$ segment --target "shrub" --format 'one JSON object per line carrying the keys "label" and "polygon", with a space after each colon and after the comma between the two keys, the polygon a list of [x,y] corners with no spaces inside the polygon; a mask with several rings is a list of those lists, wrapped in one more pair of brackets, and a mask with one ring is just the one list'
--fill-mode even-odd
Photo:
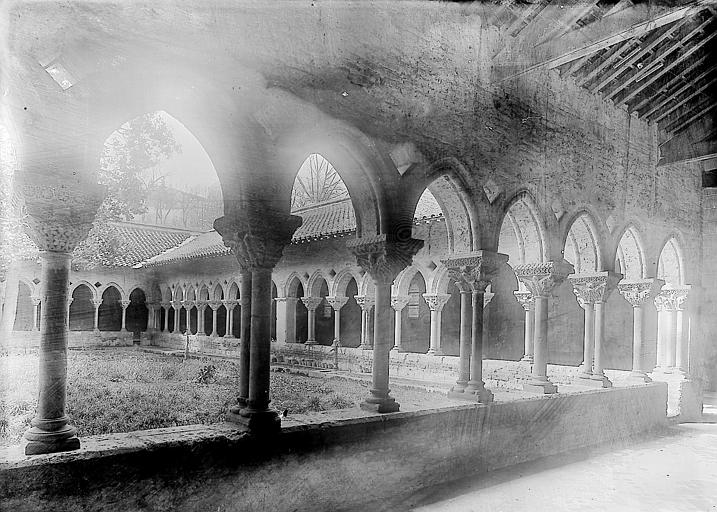
{"label": "shrub", "polygon": [[178,366],[175,364],[169,364],[162,366],[160,374],[162,380],[169,380],[173,379],[177,376],[178,370]]}
{"label": "shrub", "polygon": [[340,395],[335,395],[329,400],[329,404],[332,409],[339,409],[350,408],[354,406],[354,402],[346,396]]}
{"label": "shrub", "polygon": [[195,381],[200,384],[207,384],[213,381],[217,370],[216,366],[212,364],[203,365],[199,370]]}
{"label": "shrub", "polygon": [[310,411],[320,411],[324,410],[324,409],[319,396],[313,395],[307,400],[306,409]]}

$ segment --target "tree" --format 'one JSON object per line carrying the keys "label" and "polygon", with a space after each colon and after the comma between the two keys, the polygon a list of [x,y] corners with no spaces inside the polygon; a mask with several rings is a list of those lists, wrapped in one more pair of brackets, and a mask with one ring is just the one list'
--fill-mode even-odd
{"label": "tree", "polygon": [[112,266],[116,260],[126,249],[126,243],[112,225],[114,221],[131,221],[135,215],[147,212],[147,200],[149,192],[161,176],[147,179],[147,171],[157,166],[162,159],[169,158],[172,154],[181,152],[181,147],[175,140],[173,134],[159,112],[142,115],[123,125],[107,139],[100,162],[99,182],[107,187],[107,195],[99,209],[93,227],[86,240],[78,246],[73,255],[73,267],[87,269],[102,265]]}

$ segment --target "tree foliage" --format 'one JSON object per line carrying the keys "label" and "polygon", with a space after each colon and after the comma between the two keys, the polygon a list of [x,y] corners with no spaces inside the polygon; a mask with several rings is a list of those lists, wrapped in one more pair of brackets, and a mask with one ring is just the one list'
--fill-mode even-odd
{"label": "tree foliage", "polygon": [[102,265],[112,266],[115,259],[127,249],[124,241],[111,223],[119,221],[131,221],[135,216],[147,212],[147,198],[154,183],[148,179],[146,171],[158,165],[162,159],[168,158],[173,154],[182,151],[161,114],[151,113],[136,118],[125,124],[110,136],[105,145],[101,159],[98,181],[107,187],[107,195],[99,209],[93,227],[86,240],[78,246],[73,255],[73,267],[80,269],[87,269]]}

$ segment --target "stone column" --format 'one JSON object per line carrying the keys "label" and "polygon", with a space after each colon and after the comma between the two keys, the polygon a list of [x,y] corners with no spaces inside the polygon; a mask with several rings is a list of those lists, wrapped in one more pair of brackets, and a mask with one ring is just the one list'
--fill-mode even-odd
{"label": "stone column", "polygon": [[[233,217],[223,217],[215,221],[214,227],[222,236],[225,244],[231,247],[243,272],[251,272],[250,295],[246,289],[249,279],[242,279],[241,297],[245,298],[250,297],[250,308],[243,306],[241,310],[250,309],[249,344],[249,377],[248,396],[245,407],[240,408],[237,414],[233,408],[227,415],[227,419],[246,425],[254,435],[277,433],[280,428],[280,419],[277,412],[269,408],[270,398],[270,375],[272,271],[282,255],[284,247],[290,243],[292,235],[302,222],[301,217],[279,214],[267,215],[265,211],[257,206],[245,212],[235,212]],[[242,337],[244,338],[246,323],[243,322]],[[243,339],[242,346],[248,341]]]}
{"label": "stone column", "polygon": [[308,312],[307,316],[308,322],[308,338],[305,345],[313,345],[317,344],[315,333],[316,314],[316,310],[323,300],[323,297],[302,297],[301,300],[306,307]]}
{"label": "stone column", "polygon": [[450,298],[450,295],[446,294],[423,294],[423,297],[427,304],[431,312],[430,317],[430,346],[427,355],[444,355],[441,346],[441,313],[443,308]]}
{"label": "stone column", "polygon": [[688,285],[680,288],[677,292],[675,300],[676,314],[676,320],[675,359],[674,372],[683,376],[689,375],[689,361],[688,338],[685,334],[686,325],[684,319],[687,301],[691,286]]}
{"label": "stone column", "polygon": [[[443,260],[450,275],[456,283],[460,283],[459,289],[471,290],[471,345],[468,383],[464,384],[465,375],[460,375],[450,395],[456,397],[484,403],[493,402],[493,393],[486,389],[482,376],[483,344],[483,317],[485,301],[484,293],[491,280],[495,275],[501,265],[506,263],[508,259],[506,255],[489,251],[480,250],[465,256]],[[461,358],[461,368],[466,364],[467,357],[465,353]]]}
{"label": "stone column", "polygon": [[[33,306],[33,322],[32,331],[39,331],[38,316],[38,308],[41,302],[40,297],[32,296],[31,298]],[[68,322],[69,324],[69,317]]]}
{"label": "stone column", "polygon": [[371,336],[369,320],[370,318],[370,312],[375,303],[374,297],[364,296],[360,296],[356,295],[355,299],[357,303],[361,308],[362,312],[361,337],[361,343],[359,348],[366,350],[371,350],[373,347],[373,340]]}
{"label": "stone column", "polygon": [[222,304],[222,300],[211,300],[207,303],[212,310],[212,330],[210,336],[213,337],[218,337],[217,326],[217,311]]}
{"label": "stone column", "polygon": [[41,270],[41,298],[43,306],[41,310],[40,335],[38,403],[35,417],[31,420],[31,428],[23,434],[27,441],[24,454],[30,455],[79,449],[80,444],[75,428],[69,425],[69,419],[65,413],[67,366],[69,279],[72,251],[87,236],[104,193],[103,189],[95,185],[77,184],[68,178],[67,183],[54,176],[33,176],[26,172],[16,176],[16,189],[24,199],[27,216],[24,223],[27,233],[40,250]]}
{"label": "stone column", "polygon": [[453,393],[463,394],[464,393],[470,379],[471,343],[472,313],[472,292],[465,282],[457,280],[456,284],[460,290],[461,310],[459,349],[459,374],[457,382],[451,389],[450,395]]}
{"label": "stone column", "polygon": [[207,306],[207,302],[203,300],[196,300],[197,314],[197,335],[205,336],[204,313]]}
{"label": "stone column", "polygon": [[174,319],[173,334],[180,334],[180,310],[182,307],[181,301],[171,300],[171,305],[175,312]]}
{"label": "stone column", "polygon": [[563,260],[538,264],[518,265],[514,269],[517,276],[535,298],[535,314],[534,359],[531,378],[524,386],[525,390],[548,394],[557,393],[557,387],[547,378],[548,342],[548,300],[553,290],[563,282],[567,276],[574,270],[571,264]]}
{"label": "stone column", "polygon": [[94,329],[95,333],[99,333],[99,309],[102,304],[102,299],[92,299],[92,301],[94,308]]}
{"label": "stone column", "polygon": [[604,306],[609,296],[616,287],[623,275],[608,271],[585,273],[573,275],[568,278],[572,285],[574,294],[585,311],[584,338],[584,359],[579,369],[577,384],[586,385],[594,387],[611,387],[612,383],[606,377],[603,370],[604,320]]}
{"label": "stone column", "polygon": [[373,345],[372,388],[369,396],[361,404],[361,408],[382,413],[399,411],[399,404],[390,396],[389,383],[389,353],[393,344],[391,338],[391,289],[392,283],[399,272],[411,264],[413,257],[423,245],[423,241],[408,237],[397,240],[391,235],[384,234],[371,237],[364,237],[348,242],[347,246],[357,258],[357,262],[373,279],[375,290],[374,341]]}
{"label": "stone column", "polygon": [[277,316],[277,341],[281,341],[287,343],[296,343],[296,305],[299,298],[293,297],[275,297]]}
{"label": "stone column", "polygon": [[126,331],[126,311],[128,306],[130,305],[131,301],[127,300],[122,300],[121,299],[120,304],[122,308],[122,316],[121,331]]}
{"label": "stone column", "polygon": [[644,334],[643,330],[644,310],[644,306],[656,296],[664,282],[655,278],[635,281],[621,281],[618,285],[618,290],[623,296],[633,307],[633,351],[632,370],[628,378],[630,382],[639,383],[652,382],[645,370],[643,362],[644,352]]}
{"label": "stone column", "polygon": [[530,292],[526,291],[513,291],[514,295],[525,311],[524,344],[524,354],[521,361],[532,363],[533,361],[533,349],[534,327],[534,298]]}
{"label": "stone column", "polygon": [[657,365],[653,372],[670,373],[676,372],[678,366],[678,350],[679,352],[680,365],[687,363],[687,349],[684,335],[683,314],[683,305],[689,291],[689,286],[681,286],[679,287],[663,287],[655,298],[655,305],[658,311],[658,330]]}
{"label": "stone column", "polygon": [[333,296],[327,296],[326,299],[331,306],[334,311],[334,344],[340,344],[340,311],[343,306],[347,303],[349,297]]}
{"label": "stone column", "polygon": [[394,345],[392,349],[402,353],[402,345],[401,347],[402,335],[402,312],[409,301],[409,296],[392,296],[391,305],[394,311]]}
{"label": "stone column", "polygon": [[168,332],[169,322],[169,314],[168,316],[170,306],[171,306],[170,302],[161,302],[160,305],[164,310],[165,311],[165,315],[163,328],[163,332],[167,333]]}
{"label": "stone column", "polygon": [[233,312],[237,304],[237,300],[225,300],[224,304],[227,311],[226,319],[225,334],[224,338],[234,338],[233,332],[234,318]]}
{"label": "stone column", "polygon": [[240,381],[238,401],[238,409],[230,409],[234,414],[240,414],[240,410],[246,407],[249,399],[249,384],[251,337],[251,312],[252,274],[247,268],[242,268],[240,272],[240,295],[241,307],[240,330]]}

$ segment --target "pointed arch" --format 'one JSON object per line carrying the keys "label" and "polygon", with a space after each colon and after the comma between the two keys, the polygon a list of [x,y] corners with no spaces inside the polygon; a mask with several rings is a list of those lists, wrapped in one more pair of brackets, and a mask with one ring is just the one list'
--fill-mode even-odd
{"label": "pointed arch", "polygon": [[91,300],[98,300],[98,293],[97,289],[93,284],[88,281],[84,280],[79,280],[74,282],[70,285],[69,292],[71,298],[78,287],[83,285],[87,287],[91,295]]}
{"label": "pointed arch", "polygon": [[303,278],[296,272],[292,272],[287,278],[283,287],[285,297],[297,297],[297,292],[300,284],[305,294],[308,287]]}
{"label": "pointed arch", "polygon": [[536,263],[548,261],[550,252],[546,228],[532,195],[526,190],[521,190],[505,203],[498,241],[498,251],[509,256],[509,264],[513,266],[521,264]]}
{"label": "pointed arch", "polygon": [[603,253],[605,244],[604,237],[600,237],[600,231],[593,215],[585,209],[581,209],[571,216],[565,224],[566,228],[562,240],[564,259],[573,265],[576,274],[599,271],[605,268]]}
{"label": "pointed arch", "polygon": [[116,289],[120,295],[120,300],[128,300],[127,297],[128,297],[124,290],[122,286],[117,283],[113,281],[109,281],[111,282],[106,283],[98,289],[98,294],[101,298],[108,288],[112,287]]}
{"label": "pointed arch", "polygon": [[635,280],[647,277],[647,267],[644,247],[640,233],[635,225],[631,223],[623,228],[618,239],[615,249],[614,262],[615,260],[615,271],[621,273],[626,280]]}
{"label": "pointed arch", "polygon": [[328,286],[328,282],[321,271],[317,270],[310,276],[307,282],[306,290],[307,296],[318,297],[321,288],[324,283]]}
{"label": "pointed arch", "polygon": [[427,290],[430,290],[429,284],[429,272],[420,265],[412,265],[405,268],[397,277],[395,281],[393,293],[394,295],[403,296],[407,295],[411,282],[417,273],[420,274],[426,284]]}
{"label": "pointed arch", "polygon": [[347,296],[346,291],[349,283],[353,278],[358,283],[360,278],[359,278],[352,268],[344,268],[335,275],[330,285],[330,295],[335,296]]}
{"label": "pointed arch", "polygon": [[671,234],[662,245],[658,258],[657,275],[658,278],[664,280],[666,285],[671,286],[682,286],[686,284],[685,259],[683,250],[677,234]]}

